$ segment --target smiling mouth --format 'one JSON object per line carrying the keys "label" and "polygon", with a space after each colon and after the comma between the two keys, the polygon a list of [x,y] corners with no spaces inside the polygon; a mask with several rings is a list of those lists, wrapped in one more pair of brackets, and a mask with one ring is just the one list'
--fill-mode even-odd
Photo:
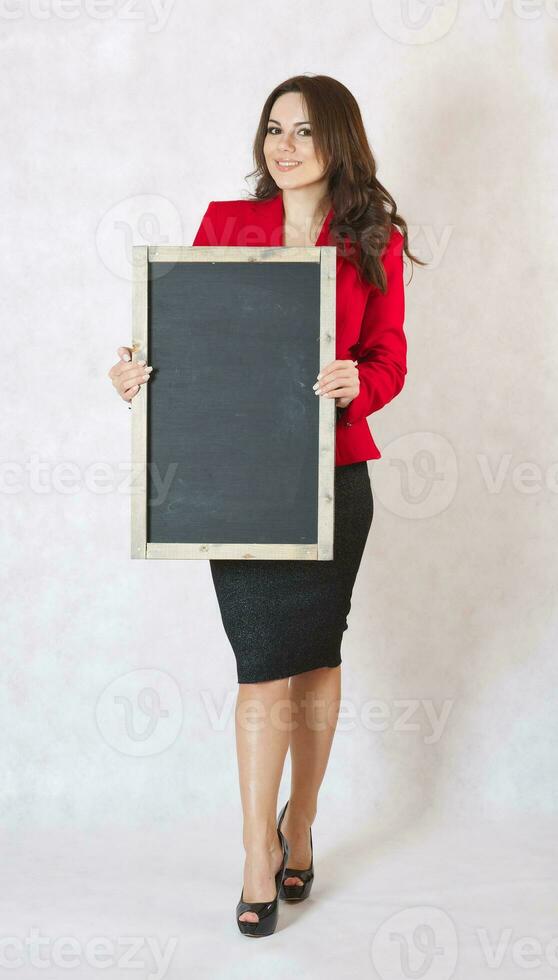
{"label": "smiling mouth", "polygon": [[285,169],[293,169],[298,166],[302,163],[299,161],[286,161],[276,160],[275,162],[277,166],[281,167]]}

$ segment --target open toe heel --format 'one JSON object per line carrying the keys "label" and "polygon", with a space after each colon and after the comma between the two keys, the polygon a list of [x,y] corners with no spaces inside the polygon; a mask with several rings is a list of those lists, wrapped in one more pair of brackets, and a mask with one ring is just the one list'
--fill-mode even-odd
{"label": "open toe heel", "polygon": [[[275,876],[276,894],[275,898],[268,902],[247,902],[243,900],[243,888],[236,909],[236,919],[239,930],[244,935],[258,937],[268,936],[274,933],[277,925],[278,917],[278,905],[279,893],[286,863],[288,859],[289,848],[283,833],[278,829],[278,833],[283,855],[283,860]],[[239,918],[244,912],[255,912],[258,916],[258,922],[246,921]]]}
{"label": "open toe heel", "polygon": [[[285,867],[283,874],[279,893],[279,897],[285,901],[296,902],[302,901],[308,897],[311,891],[314,878],[312,830],[310,826],[311,862],[309,869],[297,869],[290,867]],[[291,877],[297,877],[301,879],[302,884],[298,884],[284,885],[284,880]],[[281,833],[280,829],[289,801],[287,801],[280,814],[277,830]]]}

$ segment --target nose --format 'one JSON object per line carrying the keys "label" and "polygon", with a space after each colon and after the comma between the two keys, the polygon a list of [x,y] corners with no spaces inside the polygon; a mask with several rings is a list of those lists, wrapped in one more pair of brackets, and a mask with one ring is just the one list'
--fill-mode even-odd
{"label": "nose", "polygon": [[293,141],[289,137],[284,135],[282,140],[280,140],[279,145],[279,149],[282,150],[286,149],[291,153],[294,148]]}

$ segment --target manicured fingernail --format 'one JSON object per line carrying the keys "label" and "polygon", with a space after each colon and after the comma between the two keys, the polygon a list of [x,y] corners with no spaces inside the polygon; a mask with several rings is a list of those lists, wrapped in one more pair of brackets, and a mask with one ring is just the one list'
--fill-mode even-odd
{"label": "manicured fingernail", "polygon": [[126,361],[130,361],[131,358],[130,357],[128,354],[124,354],[126,355],[123,355],[123,360]]}
{"label": "manicured fingernail", "polygon": [[140,366],[144,366],[146,363],[146,361],[145,360],[141,360],[137,362]]}
{"label": "manicured fingernail", "polygon": [[316,383],[313,387],[314,390],[318,388],[319,388],[319,382],[316,382]]}
{"label": "manicured fingernail", "polygon": [[317,373],[317,378],[318,380],[321,379],[322,375],[320,372],[318,375]]}

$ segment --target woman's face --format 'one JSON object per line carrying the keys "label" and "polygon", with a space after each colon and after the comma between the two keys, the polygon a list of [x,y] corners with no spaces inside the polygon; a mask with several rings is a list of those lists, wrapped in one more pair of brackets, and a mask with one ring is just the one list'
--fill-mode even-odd
{"label": "woman's face", "polygon": [[263,149],[269,172],[280,189],[298,188],[316,182],[322,178],[323,170],[316,156],[306,108],[300,93],[293,92],[281,95],[275,102],[271,110]]}

